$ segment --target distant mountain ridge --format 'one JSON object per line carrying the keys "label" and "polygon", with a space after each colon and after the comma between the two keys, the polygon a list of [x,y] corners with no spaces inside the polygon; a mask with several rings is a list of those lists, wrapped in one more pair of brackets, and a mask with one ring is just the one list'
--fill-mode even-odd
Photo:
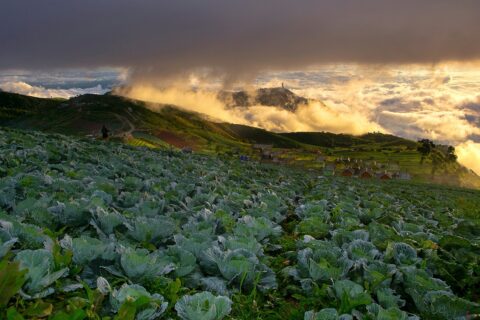
{"label": "distant mountain ridge", "polygon": [[288,89],[281,87],[275,87],[273,88],[261,88],[252,92],[244,91],[222,91],[218,94],[218,98],[230,108],[239,107],[246,107],[258,105],[278,107],[294,113],[299,106],[308,104],[309,100],[303,97],[297,95]]}
{"label": "distant mountain ridge", "polygon": [[[402,143],[411,147],[416,145],[416,142],[390,135],[380,134],[369,134],[361,136],[323,132],[311,132],[275,133],[259,128],[242,125],[209,121],[203,115],[188,111],[176,106],[158,104],[158,111],[153,111],[147,107],[145,102],[130,99],[118,96],[111,92],[101,95],[88,94],[74,97],[69,100],[38,98],[7,92],[0,92],[0,125],[79,135],[91,134],[100,130],[103,124],[108,126],[119,135],[132,131],[132,126],[139,130],[152,130],[159,129],[184,135],[186,140],[192,139],[207,144],[213,136],[222,137],[222,142],[231,145],[238,143],[263,143],[282,148],[307,148],[340,146],[345,147],[371,143]],[[288,107],[290,102],[303,103],[307,100],[291,93],[288,89],[280,88],[260,89],[258,98],[268,103]],[[283,100],[284,97],[290,97],[290,100]]]}

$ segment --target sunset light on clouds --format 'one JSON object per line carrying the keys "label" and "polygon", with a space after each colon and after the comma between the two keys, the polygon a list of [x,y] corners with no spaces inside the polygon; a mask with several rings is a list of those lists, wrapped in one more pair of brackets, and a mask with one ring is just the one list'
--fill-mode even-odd
{"label": "sunset light on clouds", "polygon": [[[145,1],[141,7],[128,0],[89,1],[71,3],[49,0],[50,6],[36,1],[7,1],[0,15],[0,37],[3,41],[0,62],[0,89],[41,97],[68,97],[90,92],[100,94],[122,85],[120,92],[133,98],[178,105],[226,121],[252,125],[275,131],[325,131],[359,134],[372,131],[386,132],[412,139],[426,138],[458,146],[470,142],[468,150],[475,150],[480,140],[480,81],[479,2],[471,0],[452,1],[442,0],[412,1],[379,0],[353,1],[348,0],[302,1],[302,6],[285,0],[228,2],[215,0],[170,2],[164,1]],[[223,89],[273,87],[285,83],[294,93],[319,101],[302,107],[293,115],[277,109],[253,106],[246,110],[228,110],[216,99],[215,90]],[[32,12],[42,13],[29,18],[13,17],[26,4],[30,4]],[[55,83],[55,76],[47,76],[48,81],[38,80],[38,75],[47,75],[46,68],[53,69],[60,80]],[[101,81],[84,75],[94,75],[100,67]],[[470,152],[463,152],[459,159],[465,164]],[[41,43],[36,40],[38,34],[48,34]],[[62,43],[62,51],[55,48],[55,43]],[[19,70],[20,77],[7,70]],[[69,73],[69,83],[61,73]],[[183,19],[172,18],[181,12]],[[75,72],[81,80],[75,82]]]}

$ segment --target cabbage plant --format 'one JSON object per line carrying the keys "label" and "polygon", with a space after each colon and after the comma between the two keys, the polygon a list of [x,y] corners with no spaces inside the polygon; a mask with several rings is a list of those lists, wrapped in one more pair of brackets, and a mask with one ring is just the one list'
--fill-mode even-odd
{"label": "cabbage plant", "polygon": [[176,303],[175,308],[179,317],[184,320],[221,320],[231,312],[232,301],[228,297],[222,296],[214,296],[211,292],[206,291],[191,295],[184,296]]}
{"label": "cabbage plant", "polygon": [[296,267],[287,269],[288,273],[298,281],[300,281],[306,284],[311,281],[321,283],[344,278],[353,266],[353,262],[348,257],[346,253],[339,248],[323,242],[319,242],[317,247],[303,249],[298,251],[297,256],[298,263]]}
{"label": "cabbage plant", "polygon": [[50,287],[55,281],[68,273],[68,268],[56,269],[53,256],[51,252],[45,249],[40,249],[36,250],[25,250],[18,252],[14,260],[19,261],[21,270],[28,270],[26,275],[27,281],[23,287],[26,294],[34,298],[46,296],[53,293],[54,289]]}
{"label": "cabbage plant", "polygon": [[333,288],[334,293],[340,305],[340,312],[344,313],[348,313],[359,306],[368,305],[372,302],[371,296],[366,292],[362,286],[352,281],[348,280],[339,280],[334,283]]}
{"label": "cabbage plant", "polygon": [[[71,249],[73,252],[73,261],[79,265],[85,265],[97,259],[101,258],[107,260],[113,260],[116,256],[114,243],[105,243],[100,240],[86,236],[82,236],[79,238],[75,238],[71,240]],[[64,244],[68,242],[68,238],[62,243],[68,248],[69,244]]]}
{"label": "cabbage plant", "polygon": [[165,216],[159,216],[155,218],[149,218],[140,216],[133,220],[131,224],[126,222],[125,224],[129,230],[128,234],[134,239],[138,241],[145,242],[150,242],[155,244],[159,244],[174,234],[176,225],[174,221],[170,218]]}
{"label": "cabbage plant", "polygon": [[345,314],[339,315],[338,311],[336,309],[332,308],[327,308],[321,310],[317,312],[313,311],[307,311],[304,315],[304,320],[353,320],[353,317],[349,314]]}
{"label": "cabbage plant", "polygon": [[18,240],[17,238],[14,238],[4,242],[0,239],[0,261],[7,253],[14,245]]}
{"label": "cabbage plant", "polygon": [[229,250],[222,252],[218,249],[211,249],[210,253],[216,263],[221,275],[232,285],[237,286],[241,289],[244,288],[251,289],[255,286],[264,291],[276,288],[277,284],[276,278],[274,272],[259,260],[259,258],[253,253],[244,249]]}
{"label": "cabbage plant", "polygon": [[123,307],[134,312],[136,320],[152,320],[159,319],[165,311],[168,305],[168,304],[160,294],[151,294],[142,286],[134,284],[133,285],[123,284],[118,290],[114,289],[111,293],[110,298],[110,302],[115,313],[119,311]]}
{"label": "cabbage plant", "polygon": [[264,217],[259,217],[257,218],[249,216],[245,216],[237,221],[237,224],[234,230],[234,234],[238,236],[251,237],[255,238],[257,241],[261,241],[269,237],[276,237],[280,235],[282,231],[281,227],[275,223]]}
{"label": "cabbage plant", "polygon": [[141,282],[159,276],[167,274],[175,269],[175,265],[170,260],[155,253],[149,253],[149,251],[145,249],[137,249],[127,248],[121,255],[120,264],[126,276],[135,281]]}

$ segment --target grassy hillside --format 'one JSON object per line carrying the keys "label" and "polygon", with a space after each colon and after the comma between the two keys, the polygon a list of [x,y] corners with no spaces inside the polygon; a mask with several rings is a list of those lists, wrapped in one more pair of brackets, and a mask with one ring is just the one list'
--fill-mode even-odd
{"label": "grassy hillside", "polygon": [[372,133],[359,136],[321,132],[313,133],[275,133],[247,126],[208,121],[200,114],[190,112],[174,106],[148,104],[109,94],[105,95],[84,95],[67,100],[49,99],[41,99],[4,92],[0,92],[0,125],[23,129],[30,129],[81,136],[99,136],[102,125],[106,125],[111,131],[111,139],[121,141],[133,146],[140,146],[152,148],[188,148],[210,154],[246,154],[258,158],[259,154],[252,150],[251,144],[268,144],[274,146],[274,152],[281,154],[284,160],[300,166],[316,168],[320,166],[315,160],[319,152],[327,156],[327,161],[333,161],[338,158],[348,158],[394,164],[400,170],[409,171],[417,181],[432,181],[472,187],[480,187],[480,178],[457,164],[448,167],[432,176],[432,163],[428,160],[420,166],[420,156],[416,150],[417,143],[398,137],[377,133]]}
{"label": "grassy hillside", "polygon": [[0,319],[187,319],[264,320],[345,319],[425,319],[450,320],[480,313],[478,289],[480,285],[480,191],[398,181],[379,182],[319,176],[311,171],[203,155],[128,146],[110,141],[0,128]]}
{"label": "grassy hillside", "polygon": [[26,96],[18,94],[4,92],[0,90],[0,120],[4,121],[38,114],[40,112],[54,108],[60,104],[64,100],[58,99],[44,99]]}
{"label": "grassy hillside", "polygon": [[[112,95],[84,95],[65,101],[60,101],[48,99],[39,99],[22,96],[28,103],[20,104],[17,109],[26,111],[15,117],[0,117],[0,124],[18,128],[42,130],[42,131],[78,135],[99,135],[102,125],[107,126],[114,138],[130,140],[132,137],[161,146],[166,143],[178,147],[189,147],[200,150],[213,150],[220,148],[242,148],[246,146],[229,134],[222,126],[205,120],[202,116],[170,106],[157,105],[155,112],[146,107],[145,103],[131,100]],[[9,93],[0,93],[0,108],[11,100]],[[30,105],[38,103],[36,109],[30,109]]]}
{"label": "grassy hillside", "polygon": [[387,134],[377,133],[368,133],[363,135],[357,136],[346,134],[337,134],[326,132],[294,132],[292,133],[281,133],[280,135],[302,143],[326,148],[345,147],[352,147],[356,146],[370,149],[377,148],[385,148],[389,147],[402,146],[409,149],[416,149],[417,143],[413,141]]}
{"label": "grassy hillside", "polygon": [[281,133],[280,135],[303,143],[317,146],[322,147],[347,147],[364,144],[368,144],[368,141],[352,135],[344,134],[337,134],[325,132],[296,132],[292,133]]}
{"label": "grassy hillside", "polygon": [[277,133],[269,132],[263,129],[241,125],[224,123],[220,125],[234,137],[235,137],[248,143],[270,144],[277,148],[308,148],[313,146],[303,143],[289,138]]}

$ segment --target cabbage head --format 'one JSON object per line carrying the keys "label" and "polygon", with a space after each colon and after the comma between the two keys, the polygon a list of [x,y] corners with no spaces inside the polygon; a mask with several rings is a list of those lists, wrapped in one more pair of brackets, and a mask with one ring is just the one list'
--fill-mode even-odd
{"label": "cabbage head", "polygon": [[222,296],[214,296],[211,292],[205,291],[192,295],[188,295],[184,296],[176,303],[175,308],[179,317],[183,320],[218,320],[222,319],[230,313],[232,302],[228,297]]}
{"label": "cabbage head", "polygon": [[114,312],[118,312],[122,306],[135,312],[135,320],[152,320],[159,319],[166,309],[168,304],[160,294],[151,294],[142,286],[134,284],[133,285],[123,284],[119,290],[115,289],[111,294],[110,299],[110,303],[112,306]]}

